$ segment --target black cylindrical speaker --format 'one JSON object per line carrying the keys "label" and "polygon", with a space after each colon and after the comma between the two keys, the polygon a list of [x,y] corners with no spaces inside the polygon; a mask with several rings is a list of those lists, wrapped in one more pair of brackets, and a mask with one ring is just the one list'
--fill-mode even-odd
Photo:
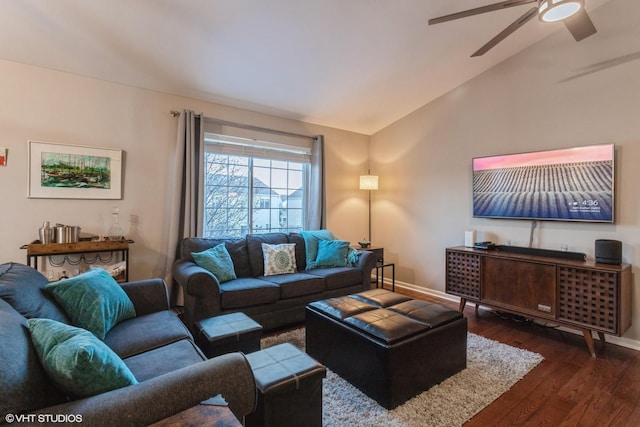
{"label": "black cylindrical speaker", "polygon": [[596,262],[600,263],[613,264],[622,264],[622,243],[616,240],[600,239],[595,241],[595,258]]}

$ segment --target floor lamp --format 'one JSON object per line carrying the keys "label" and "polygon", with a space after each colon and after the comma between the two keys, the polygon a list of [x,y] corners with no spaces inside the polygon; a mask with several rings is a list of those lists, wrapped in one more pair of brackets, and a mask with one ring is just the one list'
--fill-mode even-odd
{"label": "floor lamp", "polygon": [[369,174],[360,176],[360,190],[368,190],[368,241],[371,242],[371,190],[378,190],[378,176],[370,175],[370,170],[368,172]]}

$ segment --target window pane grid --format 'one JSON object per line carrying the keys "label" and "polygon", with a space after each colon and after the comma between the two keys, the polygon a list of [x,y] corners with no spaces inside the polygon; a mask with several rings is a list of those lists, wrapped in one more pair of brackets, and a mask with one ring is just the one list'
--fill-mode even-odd
{"label": "window pane grid", "polygon": [[288,161],[264,159],[209,152],[205,154],[205,184],[204,237],[232,236],[241,237],[248,233],[289,232],[302,230],[304,211],[302,207],[305,193],[304,178],[308,165],[303,163]]}

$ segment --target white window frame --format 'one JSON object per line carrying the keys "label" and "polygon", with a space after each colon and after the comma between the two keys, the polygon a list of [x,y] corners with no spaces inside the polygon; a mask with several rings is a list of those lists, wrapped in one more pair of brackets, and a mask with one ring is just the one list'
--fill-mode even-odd
{"label": "white window frame", "polygon": [[[284,207],[273,207],[273,193],[269,197],[269,202],[267,228],[259,228],[255,216],[259,208],[254,207],[254,168],[265,168],[265,165],[257,166],[253,164],[255,160],[277,162],[289,162],[302,164],[300,185],[305,197],[308,188],[311,154],[311,144],[307,141],[296,141],[296,143],[267,141],[215,133],[205,132],[205,166],[206,164],[206,156],[211,153],[223,155],[244,157],[248,159],[247,166],[248,170],[246,180],[247,186],[247,223],[246,232],[243,228],[224,231],[225,237],[234,236],[240,237],[246,233],[272,232],[281,231],[285,232],[302,230],[305,222],[306,209],[303,196],[299,207],[294,208]],[[300,210],[300,222],[299,227],[288,223],[289,210]],[[218,235],[208,235],[211,231],[207,226],[207,215],[206,210],[211,208],[207,205],[207,197],[205,197],[203,233],[205,237],[218,237]],[[272,218],[273,210],[278,210],[277,224],[281,226],[282,214],[283,210],[287,213],[286,218],[287,222],[281,228],[273,225]],[[272,170],[283,170],[272,164],[267,168]],[[205,194],[207,191],[207,179],[205,175]],[[296,190],[287,186],[286,191]],[[228,207],[221,209],[226,209],[228,214]],[[293,172],[298,171],[297,167]]]}

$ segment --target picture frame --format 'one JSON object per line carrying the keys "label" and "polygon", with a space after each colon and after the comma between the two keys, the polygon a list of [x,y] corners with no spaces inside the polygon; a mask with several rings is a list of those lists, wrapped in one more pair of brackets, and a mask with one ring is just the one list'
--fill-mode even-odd
{"label": "picture frame", "polygon": [[28,198],[90,199],[122,199],[122,190],[123,154],[122,150],[84,146],[71,145],[37,141],[28,141]]}

